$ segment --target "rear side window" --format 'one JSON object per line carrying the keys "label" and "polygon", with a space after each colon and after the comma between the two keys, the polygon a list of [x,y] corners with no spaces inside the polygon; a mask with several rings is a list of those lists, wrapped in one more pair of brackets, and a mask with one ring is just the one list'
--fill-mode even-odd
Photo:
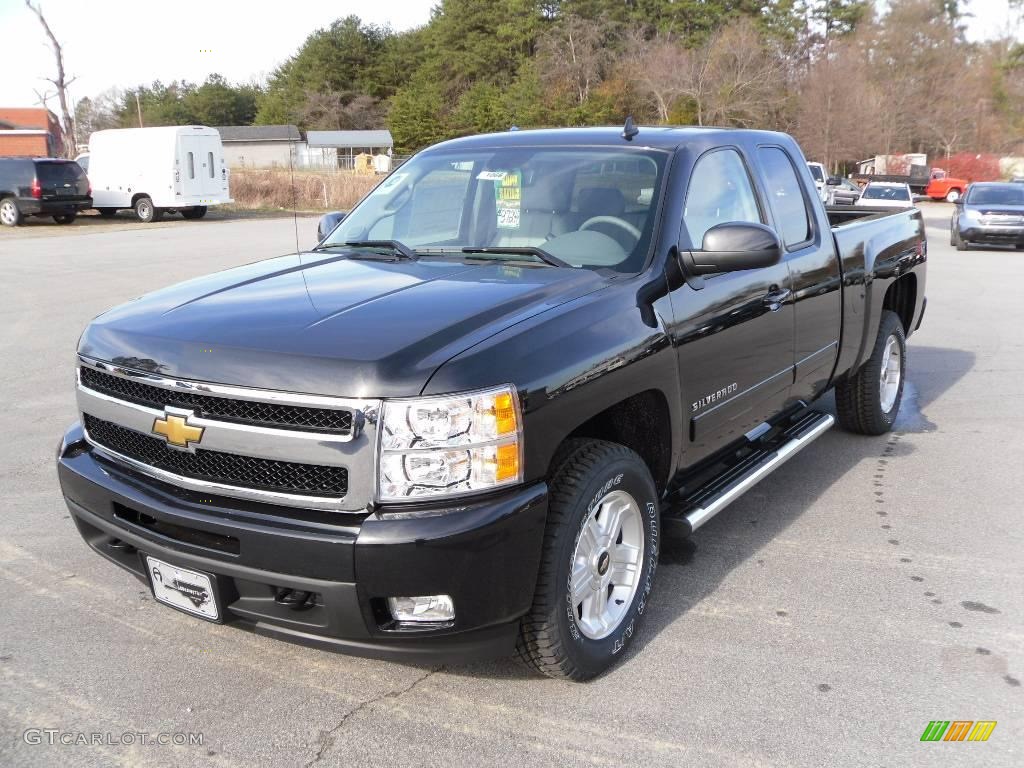
{"label": "rear side window", "polygon": [[214,178],[215,173],[214,168],[214,156],[212,152],[208,152],[208,173],[210,178]]}
{"label": "rear side window", "polygon": [[733,222],[763,223],[747,170],[739,153],[731,149],[722,149],[705,154],[697,162],[691,176],[684,212],[684,224],[693,248],[701,248],[706,231],[719,224]]}
{"label": "rear side window", "polygon": [[191,152],[187,152],[187,165],[188,175],[190,179],[195,179],[194,154]]}
{"label": "rear side window", "polygon": [[70,162],[57,163],[51,162],[36,163],[36,176],[42,186],[62,185],[66,183],[75,184],[84,178],[85,174],[81,167],[76,163]]}
{"label": "rear side window", "polygon": [[778,230],[785,245],[790,248],[808,241],[811,236],[811,222],[806,200],[803,194],[793,163],[784,151],[775,147],[763,147],[758,150],[767,183],[768,197],[774,213]]}

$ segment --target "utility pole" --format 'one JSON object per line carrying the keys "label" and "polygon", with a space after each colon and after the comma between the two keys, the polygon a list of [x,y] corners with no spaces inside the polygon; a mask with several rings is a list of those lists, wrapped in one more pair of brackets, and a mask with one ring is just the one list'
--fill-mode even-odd
{"label": "utility pole", "polygon": [[140,128],[144,127],[138,90],[135,90],[135,98],[137,109],[138,120]]}

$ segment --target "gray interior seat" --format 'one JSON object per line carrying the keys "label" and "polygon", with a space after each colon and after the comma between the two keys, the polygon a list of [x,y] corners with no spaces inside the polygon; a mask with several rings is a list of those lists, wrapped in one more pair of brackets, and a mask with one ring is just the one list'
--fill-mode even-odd
{"label": "gray interior seat", "polygon": [[493,244],[499,246],[540,246],[547,240],[572,230],[569,212],[572,189],[572,179],[563,173],[538,173],[535,183],[523,187],[521,193],[520,224],[518,228],[497,228]]}

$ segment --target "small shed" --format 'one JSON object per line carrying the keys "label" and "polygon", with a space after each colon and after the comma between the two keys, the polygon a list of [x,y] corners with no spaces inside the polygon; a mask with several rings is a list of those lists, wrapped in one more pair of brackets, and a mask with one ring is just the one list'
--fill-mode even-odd
{"label": "small shed", "polygon": [[371,130],[306,131],[306,153],[307,165],[313,167],[327,167],[354,170],[357,156],[361,154],[374,156],[374,168],[390,168],[390,160],[386,162],[378,158],[384,157],[390,159],[394,143],[389,130]]}
{"label": "small shed", "polygon": [[225,161],[230,168],[262,168],[287,167],[298,165],[304,146],[299,129],[293,125],[266,125],[264,126],[229,126],[217,127],[224,149]]}

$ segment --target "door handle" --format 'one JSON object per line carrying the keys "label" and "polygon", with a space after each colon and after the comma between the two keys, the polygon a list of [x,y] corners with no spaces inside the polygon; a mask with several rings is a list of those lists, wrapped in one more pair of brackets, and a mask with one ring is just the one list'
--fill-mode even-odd
{"label": "door handle", "polygon": [[772,291],[763,297],[762,302],[765,307],[770,311],[774,312],[780,310],[791,294],[791,290],[787,289],[781,289]]}

